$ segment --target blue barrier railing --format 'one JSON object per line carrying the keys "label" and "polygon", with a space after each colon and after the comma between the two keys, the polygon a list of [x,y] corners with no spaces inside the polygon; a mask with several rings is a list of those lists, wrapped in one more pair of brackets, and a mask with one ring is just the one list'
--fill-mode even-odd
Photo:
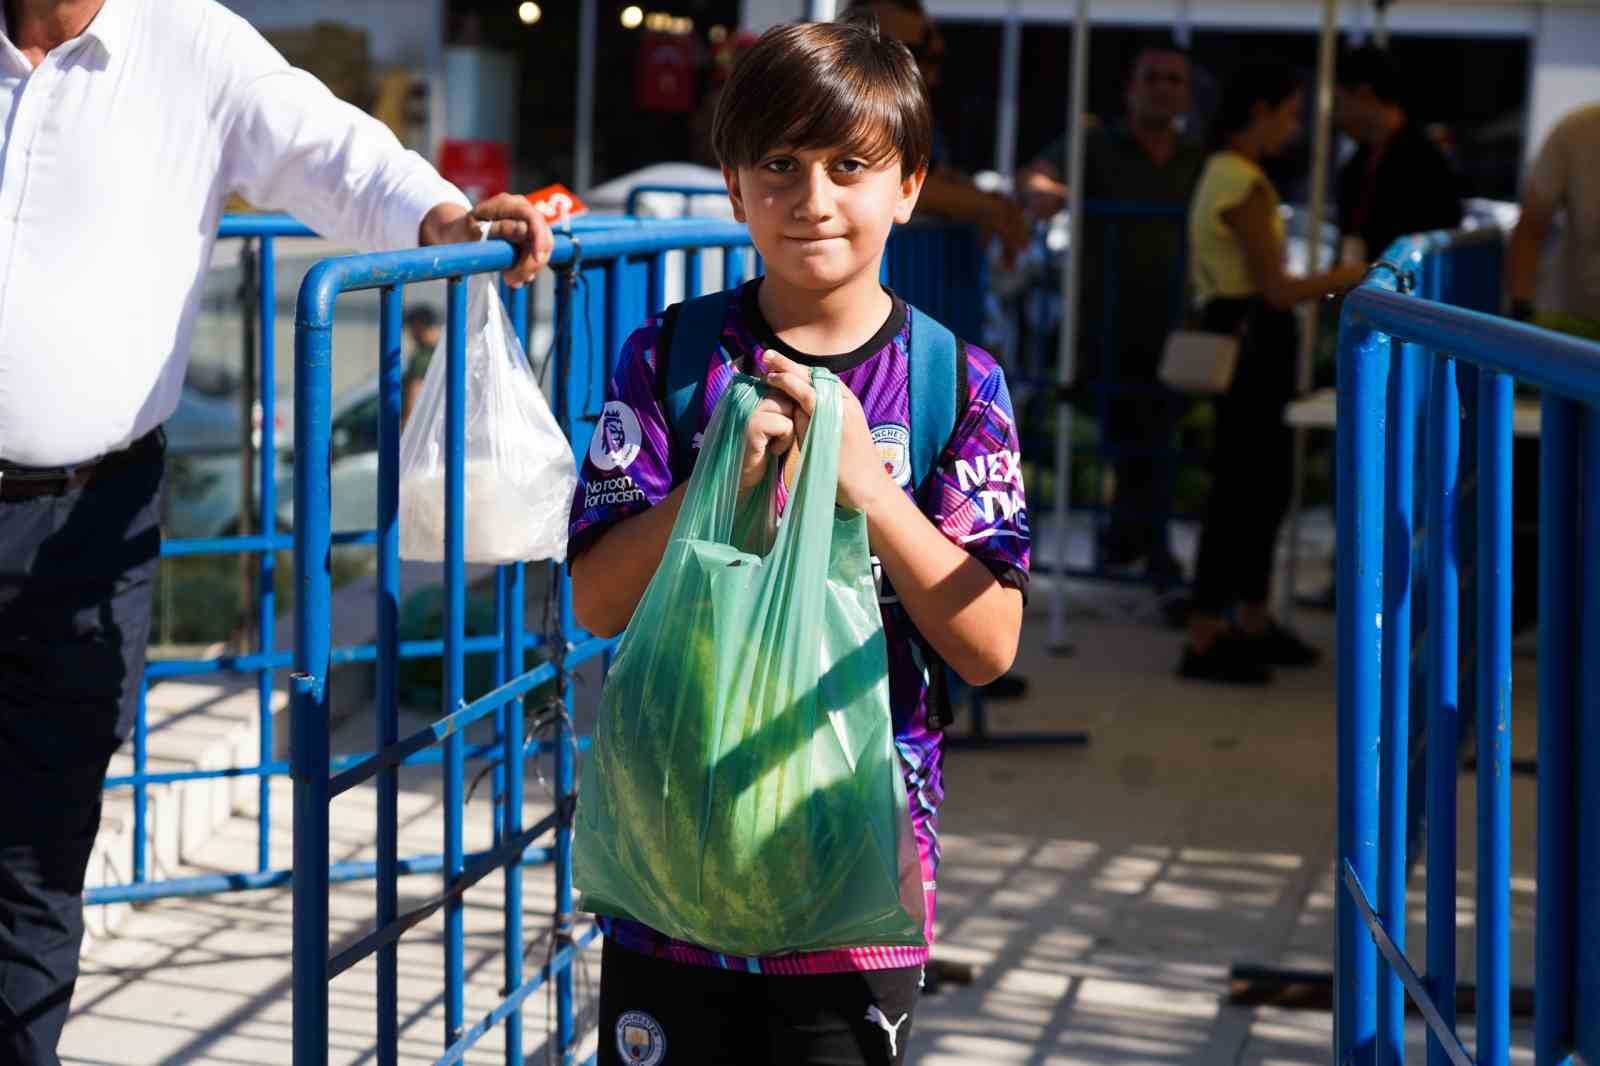
{"label": "blue barrier railing", "polygon": [[[1405,999],[1415,1002],[1428,1027],[1428,1064],[1504,1066],[1511,1053],[1510,854],[1513,378],[1543,390],[1540,459],[1538,782],[1535,1062],[1551,1064],[1600,1055],[1600,939],[1600,856],[1592,845],[1600,735],[1578,713],[1600,699],[1600,674],[1583,664],[1600,636],[1600,503],[1600,346],[1442,302],[1494,306],[1498,273],[1484,268],[1498,253],[1498,233],[1411,237],[1388,251],[1384,265],[1346,299],[1339,342],[1338,525],[1338,786],[1336,1062],[1403,1063]],[[1477,735],[1475,1060],[1456,1032],[1457,739],[1470,721]],[[1406,875],[1417,786],[1407,771],[1414,740],[1412,702],[1424,700],[1426,863],[1426,967],[1419,976],[1405,957]],[[1412,655],[1421,659],[1422,685],[1413,684]],[[1426,527],[1420,554],[1412,546],[1421,520]],[[1414,651],[1412,641],[1420,618],[1427,632]],[[1412,602],[1419,571],[1424,595]]]}
{"label": "blue barrier railing", "polygon": [[[1087,399],[1097,424],[1095,443],[1084,455],[1094,488],[1076,509],[1101,518],[1166,525],[1172,514],[1172,494],[1180,462],[1203,463],[1204,454],[1183,450],[1175,440],[1182,402],[1155,379],[1153,358],[1148,370],[1132,370],[1119,365],[1127,355],[1117,326],[1131,317],[1122,280],[1124,229],[1134,225],[1171,227],[1179,253],[1163,266],[1164,307],[1135,307],[1133,317],[1159,314],[1164,327],[1175,328],[1184,320],[1187,264],[1186,205],[1152,201],[1088,200],[1084,205],[1086,220],[1094,226],[1100,255],[1090,276],[1099,286],[1084,293],[1080,306],[1096,310],[1084,315],[1096,328],[1080,331],[1076,356],[1082,397],[1068,397],[1057,384],[1055,331],[1059,328],[1060,277],[1053,263],[1042,272],[1038,283],[1023,290],[1013,314],[1018,324],[1019,373],[1013,375],[1014,391],[1024,394],[1019,403],[1024,453],[1048,460],[1057,404]],[[1112,440],[1113,405],[1139,403],[1169,407],[1171,430],[1164,441],[1125,443]],[[1103,504],[1108,476],[1117,462],[1142,459],[1152,463],[1155,486],[1146,494],[1161,502],[1141,507]],[[1112,580],[1149,580],[1149,573],[1133,577],[1108,567],[1096,537],[1088,565],[1069,565],[1070,576]],[[1028,392],[1050,399],[1023,417]],[[1036,572],[1052,573],[1053,561],[1039,559]],[[1086,355],[1099,361],[1087,370],[1081,363]]]}
{"label": "blue barrier railing", "polygon": [[[329,982],[362,959],[377,956],[378,1063],[398,1061],[397,943],[406,931],[438,912],[444,916],[444,1040],[439,1064],[458,1063],[486,1032],[504,1023],[507,1063],[522,1063],[521,1006],[530,994],[552,981],[557,995],[552,1049],[565,1064],[573,1062],[578,1037],[573,1006],[572,964],[596,931],[575,935],[570,863],[571,818],[578,739],[572,726],[567,670],[606,655],[612,642],[589,637],[575,625],[565,572],[553,567],[549,578],[556,597],[556,625],[544,644],[548,662],[523,670],[522,566],[500,568],[502,665],[494,690],[470,703],[463,700],[466,584],[463,557],[466,278],[509,267],[514,254],[509,244],[490,243],[327,260],[309,272],[301,289],[296,325],[295,563],[299,589],[291,698],[294,793],[294,1062],[299,1066],[328,1062]],[[357,289],[379,289],[381,306],[378,543],[378,750],[336,773],[328,748],[331,572],[330,488],[332,327],[337,296]],[[398,569],[397,530],[401,304],[404,285],[440,279],[447,281],[444,684],[440,720],[408,737],[399,736],[396,696]],[[667,256],[681,253],[687,294],[699,293],[705,249],[722,249],[724,277],[735,282],[746,274],[749,238],[742,225],[670,221],[559,237],[552,261],[556,274],[555,411],[575,450],[588,441],[600,412],[607,375],[629,329],[668,303]],[[356,944],[330,958],[328,892],[340,869],[330,864],[330,801],[373,778],[377,786],[376,927]],[[396,876],[420,870],[397,854],[397,766],[437,746],[444,766],[444,844],[442,857],[427,857],[427,869],[444,875],[440,894],[403,914],[398,909]],[[463,899],[470,887],[497,870],[504,870],[504,1000],[470,1027],[465,1016]],[[495,714],[500,751],[495,808],[495,847],[474,856],[463,852],[465,728]],[[559,704],[548,749],[555,753],[554,812],[533,826],[522,826],[524,741],[520,699],[535,687],[555,683]],[[556,883],[551,958],[525,979],[520,869],[531,857],[553,861]],[[511,300],[512,318],[526,335],[527,298],[525,289]],[[554,834],[553,847],[534,846],[545,834]]]}
{"label": "blue barrier railing", "polygon": [[[882,263],[882,279],[907,301],[933,315],[961,337],[977,344],[985,343],[985,302],[989,289],[988,261],[976,230],[971,227],[940,222],[913,220],[912,224],[894,227]],[[681,197],[685,216],[695,199],[727,200],[726,187],[661,184],[640,184],[630,189],[624,204],[627,215],[636,215],[645,196],[664,195]]]}

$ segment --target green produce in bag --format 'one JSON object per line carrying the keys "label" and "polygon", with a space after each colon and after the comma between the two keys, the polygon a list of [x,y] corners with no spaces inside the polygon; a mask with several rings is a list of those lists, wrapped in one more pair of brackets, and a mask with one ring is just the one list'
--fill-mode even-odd
{"label": "green produce in bag", "polygon": [[892,733],[885,646],[863,515],[835,507],[841,429],[840,382],[828,370],[815,369],[817,404],[782,520],[772,528],[779,463],[741,505],[739,485],[746,423],[768,389],[753,377],[736,376],[716,407],[661,565],[644,594],[608,673],[576,812],[574,878],[585,911],[637,920],[662,933],[722,953],[753,957],[842,947],[924,945],[921,874]]}

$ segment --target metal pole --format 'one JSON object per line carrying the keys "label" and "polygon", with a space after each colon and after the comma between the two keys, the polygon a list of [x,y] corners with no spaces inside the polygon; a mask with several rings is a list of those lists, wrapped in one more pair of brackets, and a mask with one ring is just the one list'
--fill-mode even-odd
{"label": "metal pole", "polygon": [[1512,489],[1512,382],[1509,376],[1482,368],[1479,375],[1478,436],[1478,528],[1477,791],[1477,911],[1475,916],[1477,977],[1475,1012],[1477,1024],[1476,1062],[1483,1066],[1508,1066],[1510,1037],[1510,818],[1511,668],[1510,649],[1512,564],[1511,541]]}
{"label": "metal pole", "polygon": [[1173,38],[1175,42],[1186,48],[1191,45],[1193,24],[1191,0],[1178,0],[1174,21]]}
{"label": "metal pole", "polygon": [[1387,17],[1387,9],[1389,5],[1389,0],[1375,0],[1373,40],[1374,45],[1381,49],[1387,49],[1389,45],[1389,37]]}
{"label": "metal pole", "polygon": [[[455,714],[464,704],[464,657],[466,582],[464,559],[466,339],[468,305],[466,279],[457,277],[448,279],[446,406],[445,410],[444,663],[443,715]],[[443,800],[445,809],[443,890],[450,891],[464,870],[463,814],[464,755],[462,733],[457,729],[444,738],[444,777]],[[445,1018],[444,1047],[449,1047],[461,1037],[465,1015],[464,976],[464,911],[460,895],[447,902],[444,909]]]}
{"label": "metal pole", "polygon": [[598,21],[598,0],[581,0],[579,19],[577,105],[573,179],[578,193],[587,192],[593,185],[593,170],[596,62]]}
{"label": "metal pole", "polygon": [[1385,479],[1383,425],[1391,341],[1348,311],[1341,337],[1338,382],[1339,431],[1337,435],[1338,610],[1337,617],[1337,813],[1335,1063],[1373,1063],[1377,1023],[1378,951],[1347,886],[1340,883],[1347,863],[1369,897],[1378,881],[1379,798],[1382,697],[1384,490]]}
{"label": "metal pole", "polygon": [[[1316,124],[1314,132],[1308,244],[1308,272],[1314,274],[1324,269],[1321,254],[1322,223],[1327,202],[1327,173],[1331,150],[1331,118],[1337,37],[1337,0],[1324,0],[1316,85]],[[1277,591],[1278,613],[1286,619],[1292,614],[1298,572],[1301,511],[1303,504],[1306,452],[1306,430],[1297,427],[1293,434],[1292,492],[1290,509],[1287,572]],[[1320,306],[1313,302],[1308,308],[1298,351],[1296,383],[1297,392],[1303,394],[1311,388],[1314,356],[1320,321]],[[1374,256],[1383,250],[1373,249]]]}
{"label": "metal pole", "polygon": [[1068,115],[1070,138],[1067,179],[1069,187],[1070,243],[1062,281],[1063,314],[1058,357],[1058,385],[1055,454],[1055,516],[1054,577],[1050,607],[1049,649],[1059,655],[1069,650],[1066,637],[1066,581],[1068,546],[1068,512],[1071,496],[1071,450],[1072,412],[1063,395],[1074,378],[1077,337],[1083,225],[1083,171],[1084,127],[1087,105],[1088,43],[1090,29],[1089,0],[1078,0],[1071,69],[1072,83]]}
{"label": "metal pole", "polygon": [[1016,169],[1019,82],[1020,78],[1022,31],[1021,0],[1011,0],[1004,23],[999,91],[999,108],[996,124],[995,170],[1008,178],[1014,177]]}
{"label": "metal pole", "polygon": [[[400,587],[398,545],[399,442],[401,433],[402,383],[403,292],[399,287],[386,287],[381,292],[377,550],[377,750],[384,751],[399,741],[398,692]],[[393,766],[380,771],[376,781],[377,877],[375,889],[378,928],[386,928],[398,918],[398,769]],[[376,962],[377,1066],[396,1066],[398,1060],[399,1018],[397,945],[391,943],[379,949]]]}
{"label": "metal pole", "polygon": [[806,0],[805,10],[806,14],[806,20],[812,22],[830,22],[835,18],[837,5],[836,0]]}
{"label": "metal pole", "polygon": [[[1459,625],[1459,579],[1457,537],[1461,415],[1455,363],[1439,355],[1432,360],[1427,422],[1427,610],[1425,615],[1427,667],[1426,818],[1426,970],[1431,996],[1452,1031],[1456,1021],[1457,776]],[[1448,1054],[1432,1032],[1427,1041],[1427,1066],[1449,1066]]]}
{"label": "metal pole", "polygon": [[[240,283],[237,293],[241,315],[242,362],[239,393],[240,421],[240,502],[236,531],[241,535],[249,535],[254,531],[253,519],[256,502],[254,479],[255,448],[253,434],[259,394],[256,319],[259,278],[256,252],[248,239],[243,242],[240,260]],[[255,619],[249,608],[254,602],[254,560],[251,553],[246,552],[239,555],[240,573],[239,649],[248,649],[255,643]]]}

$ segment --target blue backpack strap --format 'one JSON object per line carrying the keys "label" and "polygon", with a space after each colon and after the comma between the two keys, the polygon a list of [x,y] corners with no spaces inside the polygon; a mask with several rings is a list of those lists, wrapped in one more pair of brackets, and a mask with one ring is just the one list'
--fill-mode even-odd
{"label": "blue backpack strap", "polygon": [[[966,348],[945,325],[915,308],[911,313],[908,380],[910,459],[913,494],[920,500],[929,500],[937,463],[955,435],[960,415],[966,406],[968,389]],[[926,723],[929,729],[943,730],[954,720],[948,669],[931,645],[918,632],[917,639],[928,667],[929,687],[926,698]]]}
{"label": "blue backpack strap", "polygon": [[658,338],[656,376],[658,395],[673,435],[673,463],[675,470],[681,465],[684,475],[693,466],[693,438],[697,431],[705,374],[711,355],[720,347],[722,330],[727,312],[728,296],[727,292],[715,292],[684,301],[668,309]]}
{"label": "blue backpack strap", "polygon": [[914,309],[911,317],[908,391],[909,406],[910,466],[914,491],[919,498],[925,492],[936,465],[955,432],[958,419],[966,401],[966,364],[964,347],[950,330],[928,314]]}

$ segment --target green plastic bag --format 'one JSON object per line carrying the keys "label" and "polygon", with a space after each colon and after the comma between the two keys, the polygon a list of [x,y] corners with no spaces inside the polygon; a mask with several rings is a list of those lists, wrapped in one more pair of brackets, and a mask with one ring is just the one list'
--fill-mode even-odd
{"label": "green plastic bag", "polygon": [[737,492],[745,427],[767,386],[743,374],[732,380],[716,408],[663,560],[617,650],[608,676],[577,805],[573,877],[585,911],[637,920],[672,937],[727,954],[758,956],[856,946],[924,945],[921,872],[892,734],[885,645],[863,517],[835,507],[841,429],[840,382],[820,368],[812,373],[818,403],[783,519],[773,524],[778,462],[741,505]]}

